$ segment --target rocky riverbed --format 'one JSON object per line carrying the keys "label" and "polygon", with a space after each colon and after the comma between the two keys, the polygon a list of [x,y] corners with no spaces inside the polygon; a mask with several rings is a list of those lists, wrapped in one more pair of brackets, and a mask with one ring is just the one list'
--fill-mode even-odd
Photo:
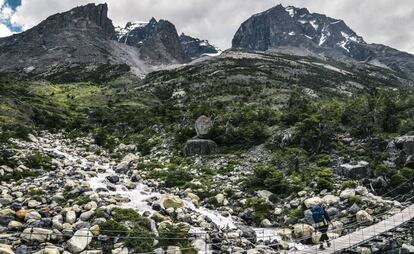
{"label": "rocky riverbed", "polygon": [[[155,240],[151,241],[153,253],[250,253],[276,253],[282,250],[306,249],[306,244],[318,243],[320,236],[312,226],[310,208],[316,204],[327,203],[335,226],[329,234],[331,239],[362,226],[374,223],[389,215],[399,212],[404,205],[396,201],[388,201],[369,192],[365,187],[359,186],[331,192],[302,191],[284,200],[274,201],[270,192],[264,190],[245,194],[240,183],[243,178],[251,174],[254,164],[266,162],[269,158],[265,148],[259,146],[239,156],[240,163],[230,172],[214,175],[208,188],[214,188],[214,195],[202,197],[205,188],[201,174],[195,169],[194,175],[199,176],[191,180],[191,184],[185,187],[166,187],[162,180],[148,176],[152,173],[169,169],[158,167],[172,162],[165,144],[143,157],[131,146],[121,145],[111,153],[95,145],[90,138],[66,139],[64,135],[43,132],[36,136],[30,135],[30,141],[11,139],[6,149],[13,155],[10,159],[16,162],[15,167],[1,166],[0,173],[2,180],[0,202],[0,253],[68,253],[136,253],[125,243],[125,239],[101,228],[104,223],[113,219],[116,209],[132,209],[149,222],[148,227]],[[206,166],[219,169],[228,166],[230,160],[236,159],[232,156],[193,157],[189,167]],[[162,238],[157,238],[164,229],[171,227],[184,228],[189,245],[184,246],[171,242],[162,246]],[[271,212],[257,223],[257,209],[244,206],[249,199],[265,200]],[[25,166],[28,156],[45,157],[38,169]],[[290,211],[302,211],[297,221],[292,221]],[[123,229],[132,228],[125,219]],[[110,240],[112,244],[103,248],[102,243]],[[158,164],[150,168],[140,166],[154,164],[154,159]]]}

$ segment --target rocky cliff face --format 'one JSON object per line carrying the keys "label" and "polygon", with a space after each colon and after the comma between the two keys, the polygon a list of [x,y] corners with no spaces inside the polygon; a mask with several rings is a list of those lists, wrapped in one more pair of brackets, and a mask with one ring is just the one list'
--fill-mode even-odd
{"label": "rocky cliff face", "polygon": [[404,73],[410,78],[414,80],[414,76],[412,73],[414,69],[414,56],[391,48],[386,46],[374,44],[368,44],[341,20],[331,18],[321,14],[311,13],[306,8],[285,7],[279,5],[266,11],[253,16],[243,23],[238,30],[233,39],[233,47],[262,51],[277,49],[296,48],[309,52],[338,59],[350,59],[367,62],[379,66],[389,68]]}
{"label": "rocky cliff face", "polygon": [[97,81],[106,80],[130,71],[140,76],[147,73],[161,65],[180,64],[189,62],[193,56],[185,50],[173,24],[164,20],[157,21],[153,18],[150,22],[128,23],[125,28],[115,28],[107,15],[108,9],[106,4],[90,4],[83,6],[77,7],[67,12],[59,13],[49,17],[38,25],[22,33],[0,39],[0,72],[17,74],[18,76],[44,78],[54,81],[65,82],[90,80]]}
{"label": "rocky cliff face", "polygon": [[154,64],[186,63],[190,61],[189,57],[183,49],[180,42],[175,26],[168,21],[164,20],[157,21],[156,19],[152,18],[147,24],[143,23],[128,23],[124,29],[118,29],[118,42],[140,49],[141,57],[145,60]]}
{"label": "rocky cliff face", "polygon": [[[80,80],[93,76],[97,78],[107,78],[129,70],[127,63],[114,55],[116,45],[110,39],[115,37],[115,31],[111,21],[107,16],[108,9],[106,4],[98,5],[91,4],[75,8],[67,12],[53,15],[33,28],[19,34],[0,39],[0,71],[17,73],[21,74],[48,77],[52,79],[62,79],[63,81]],[[72,71],[76,71],[77,75],[72,77]]]}
{"label": "rocky cliff face", "polygon": [[183,48],[187,55],[194,59],[198,58],[204,55],[212,55],[217,54],[219,53],[219,49],[218,49],[212,45],[206,40],[201,40],[184,34],[184,33],[180,35],[180,38],[181,44]]}

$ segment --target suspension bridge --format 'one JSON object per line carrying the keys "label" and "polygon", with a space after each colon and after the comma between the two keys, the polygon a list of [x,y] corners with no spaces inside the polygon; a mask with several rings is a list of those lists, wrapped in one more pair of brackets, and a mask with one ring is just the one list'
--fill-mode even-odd
{"label": "suspension bridge", "polygon": [[352,248],[362,245],[378,237],[382,236],[386,236],[390,237],[389,232],[396,228],[401,227],[407,226],[413,228],[412,220],[414,219],[414,205],[412,205],[407,208],[396,214],[378,223],[361,229],[333,240],[331,242],[331,246],[326,248],[325,250],[320,250],[318,246],[313,246],[299,251],[290,251],[290,253],[300,254],[321,253],[341,253]]}

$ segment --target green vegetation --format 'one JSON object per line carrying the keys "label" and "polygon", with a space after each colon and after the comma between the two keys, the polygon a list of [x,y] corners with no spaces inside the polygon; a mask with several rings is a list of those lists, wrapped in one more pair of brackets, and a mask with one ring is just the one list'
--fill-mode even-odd
{"label": "green vegetation", "polygon": [[[159,232],[159,245],[162,246],[178,246],[183,249],[182,253],[189,254],[195,254],[197,253],[196,249],[191,249],[192,247],[191,243],[188,239],[189,237],[189,233],[188,235],[189,230],[188,226],[182,223],[179,223],[175,224],[166,224],[165,227],[161,228]],[[172,240],[175,238],[177,240]],[[166,239],[169,238],[171,239]]]}
{"label": "green vegetation", "polygon": [[52,170],[51,159],[49,156],[39,153],[35,153],[30,155],[26,158],[26,166],[33,169],[37,169]]}
{"label": "green vegetation", "polygon": [[349,189],[353,189],[357,187],[358,186],[357,182],[349,180],[348,181],[344,181],[342,184],[342,190],[348,189],[349,187]]}
{"label": "green vegetation", "polygon": [[[126,237],[125,243],[127,247],[131,248],[137,252],[148,252],[153,250],[153,243],[155,236],[151,234],[150,223],[148,219],[144,218],[132,209],[128,209],[114,208],[111,213],[112,215],[112,219],[107,221],[100,224],[101,231],[106,235],[111,236],[119,236]],[[140,236],[140,238],[136,237]]]}
{"label": "green vegetation", "polygon": [[357,195],[353,196],[349,199],[349,201],[351,204],[355,204],[355,203],[357,204],[361,203],[361,196]]}
{"label": "green vegetation", "polygon": [[271,206],[266,201],[266,200],[258,198],[252,198],[247,200],[246,205],[245,203],[244,208],[252,208],[254,211],[254,220],[256,224],[260,224],[260,223],[263,219],[268,218],[271,216]]}
{"label": "green vegetation", "polygon": [[[377,145],[414,128],[414,97],[412,89],[405,87],[395,73],[372,66],[353,68],[345,64],[329,61],[331,65],[353,73],[353,75],[344,75],[320,66],[305,63],[321,63],[318,59],[285,55],[271,56],[264,53],[257,59],[240,59],[222,58],[213,60],[207,65],[190,65],[179,69],[154,72],[139,80],[127,75],[100,83],[89,82],[60,84],[44,81],[23,81],[4,76],[0,77],[0,144],[6,142],[9,137],[27,138],[28,133],[37,130],[59,131],[64,128],[69,138],[92,134],[97,144],[114,152],[119,143],[136,145],[139,152],[145,156],[167,139],[173,149],[173,156],[179,157],[185,141],[195,136],[194,122],[201,114],[214,118],[214,128],[210,136],[224,153],[239,154],[255,145],[264,144],[274,152],[271,164],[255,169],[255,175],[246,180],[250,189],[265,188],[280,196],[291,194],[311,185],[317,189],[334,189],[332,176],[317,174],[318,170],[332,166],[337,156],[349,160],[365,159],[375,170],[375,175],[382,175],[392,182],[408,178],[397,169],[388,171],[380,166],[384,158],[383,149]],[[187,187],[195,176],[182,168],[180,162],[175,169],[161,170],[151,170],[160,166],[140,164],[139,169],[149,171],[147,178],[156,177],[162,179],[168,187]],[[217,171],[210,169],[202,172],[203,181],[208,185],[212,174],[232,172],[234,166],[230,165]],[[367,141],[358,148],[343,142],[343,136]],[[40,166],[47,169],[47,163],[39,157],[30,162],[36,167]],[[0,156],[0,164],[11,165],[15,164],[2,152]],[[204,196],[210,196],[215,191],[208,191]],[[371,71],[382,75],[370,75]]]}

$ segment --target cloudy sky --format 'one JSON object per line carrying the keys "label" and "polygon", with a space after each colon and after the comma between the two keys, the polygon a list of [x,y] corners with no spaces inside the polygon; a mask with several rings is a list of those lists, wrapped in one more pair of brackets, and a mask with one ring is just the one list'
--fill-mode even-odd
{"label": "cloudy sky", "polygon": [[334,18],[342,19],[368,42],[382,43],[414,54],[414,0],[277,0],[144,0],[0,0],[0,36],[7,36],[14,32],[25,30],[37,24],[48,16],[57,12],[63,12],[73,7],[91,2],[107,2],[110,8],[109,15],[116,25],[124,25],[128,21],[148,21],[152,16],[158,19],[168,19],[175,24],[179,32],[184,32],[190,35],[210,40],[210,42],[223,49],[230,47],[232,38],[241,23],[255,13],[263,11],[279,3],[301,7],[306,7],[312,12],[323,13]]}

